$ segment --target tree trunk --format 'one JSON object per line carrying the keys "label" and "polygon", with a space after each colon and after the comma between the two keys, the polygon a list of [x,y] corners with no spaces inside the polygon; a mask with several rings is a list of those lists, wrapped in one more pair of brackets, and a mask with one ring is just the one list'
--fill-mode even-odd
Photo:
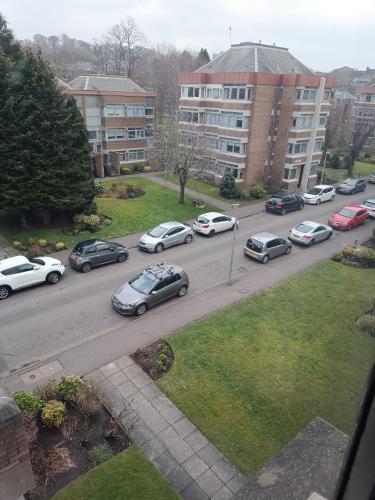
{"label": "tree trunk", "polygon": [[40,210],[38,214],[41,220],[43,226],[47,226],[51,224],[51,214],[49,210],[45,209],[41,210]]}
{"label": "tree trunk", "polygon": [[180,195],[179,202],[180,204],[184,204],[184,197],[185,183],[182,183],[180,180]]}
{"label": "tree trunk", "polygon": [[348,157],[348,177],[352,177],[353,173],[353,171],[355,160],[354,156],[352,151],[350,151]]}
{"label": "tree trunk", "polygon": [[18,215],[19,217],[19,225],[20,229],[27,230],[28,228],[28,224],[27,220],[26,213],[25,211],[21,210]]}

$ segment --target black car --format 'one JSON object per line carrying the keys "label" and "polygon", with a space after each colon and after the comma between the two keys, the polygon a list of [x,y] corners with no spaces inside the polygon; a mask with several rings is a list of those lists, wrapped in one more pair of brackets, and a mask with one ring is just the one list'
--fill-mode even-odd
{"label": "black car", "polygon": [[267,212],[280,213],[278,214],[284,215],[288,212],[297,210],[301,210],[304,206],[304,202],[302,198],[298,195],[285,191],[281,191],[274,194],[270,199],[265,202],[265,208]]}
{"label": "black car", "polygon": [[357,179],[349,178],[347,179],[337,186],[336,191],[337,193],[348,194],[353,194],[357,192],[361,192],[365,191],[366,187],[366,180],[362,179]]}
{"label": "black car", "polygon": [[117,262],[124,262],[129,257],[128,249],[124,246],[118,243],[108,242],[95,239],[83,241],[75,246],[69,256],[69,262],[72,267],[85,273],[91,271],[91,269],[108,263]]}

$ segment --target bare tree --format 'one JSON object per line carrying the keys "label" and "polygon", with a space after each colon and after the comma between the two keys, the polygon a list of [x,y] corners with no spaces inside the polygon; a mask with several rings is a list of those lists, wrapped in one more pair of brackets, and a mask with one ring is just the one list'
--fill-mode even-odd
{"label": "bare tree", "polygon": [[351,141],[348,151],[348,161],[347,165],[348,167],[348,175],[350,178],[353,174],[353,169],[355,161],[357,160],[362,149],[370,137],[372,137],[375,133],[375,121],[374,117],[366,117],[362,115],[356,114]]}

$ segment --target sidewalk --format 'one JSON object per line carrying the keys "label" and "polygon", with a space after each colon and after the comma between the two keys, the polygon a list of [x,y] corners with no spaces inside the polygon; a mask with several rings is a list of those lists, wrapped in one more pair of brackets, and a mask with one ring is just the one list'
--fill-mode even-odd
{"label": "sidewalk", "polygon": [[128,355],[123,357],[90,373],[85,377],[95,380],[103,391],[102,402],[114,418],[118,419],[128,434],[153,464],[166,478],[176,493],[184,499],[195,500],[206,499],[223,500],[230,499],[246,485],[247,479],[231,464],[160,390],[148,375]]}
{"label": "sidewalk", "polygon": [[8,257],[20,255],[20,253],[14,248],[13,247],[9,241],[7,240],[0,234],[0,260]]}

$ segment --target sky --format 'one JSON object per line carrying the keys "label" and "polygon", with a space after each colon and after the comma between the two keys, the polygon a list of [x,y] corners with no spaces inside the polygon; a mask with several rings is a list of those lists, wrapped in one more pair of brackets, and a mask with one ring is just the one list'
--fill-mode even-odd
{"label": "sky", "polygon": [[360,69],[375,67],[375,0],[358,0],[354,3],[347,0],[316,0],[312,1],[290,0],[60,0],[1,0],[0,13],[5,16],[16,37],[20,39],[31,38],[36,32],[46,36],[66,34],[71,37],[91,42],[99,37],[112,26],[127,16],[133,17],[138,27],[147,37],[148,45],[166,44],[171,43],[182,49],[198,50],[205,46],[211,55],[225,50],[230,46],[229,27],[231,27],[231,43],[237,43],[246,41],[259,42],[287,47],[293,55],[313,70],[327,71],[346,65]]}

